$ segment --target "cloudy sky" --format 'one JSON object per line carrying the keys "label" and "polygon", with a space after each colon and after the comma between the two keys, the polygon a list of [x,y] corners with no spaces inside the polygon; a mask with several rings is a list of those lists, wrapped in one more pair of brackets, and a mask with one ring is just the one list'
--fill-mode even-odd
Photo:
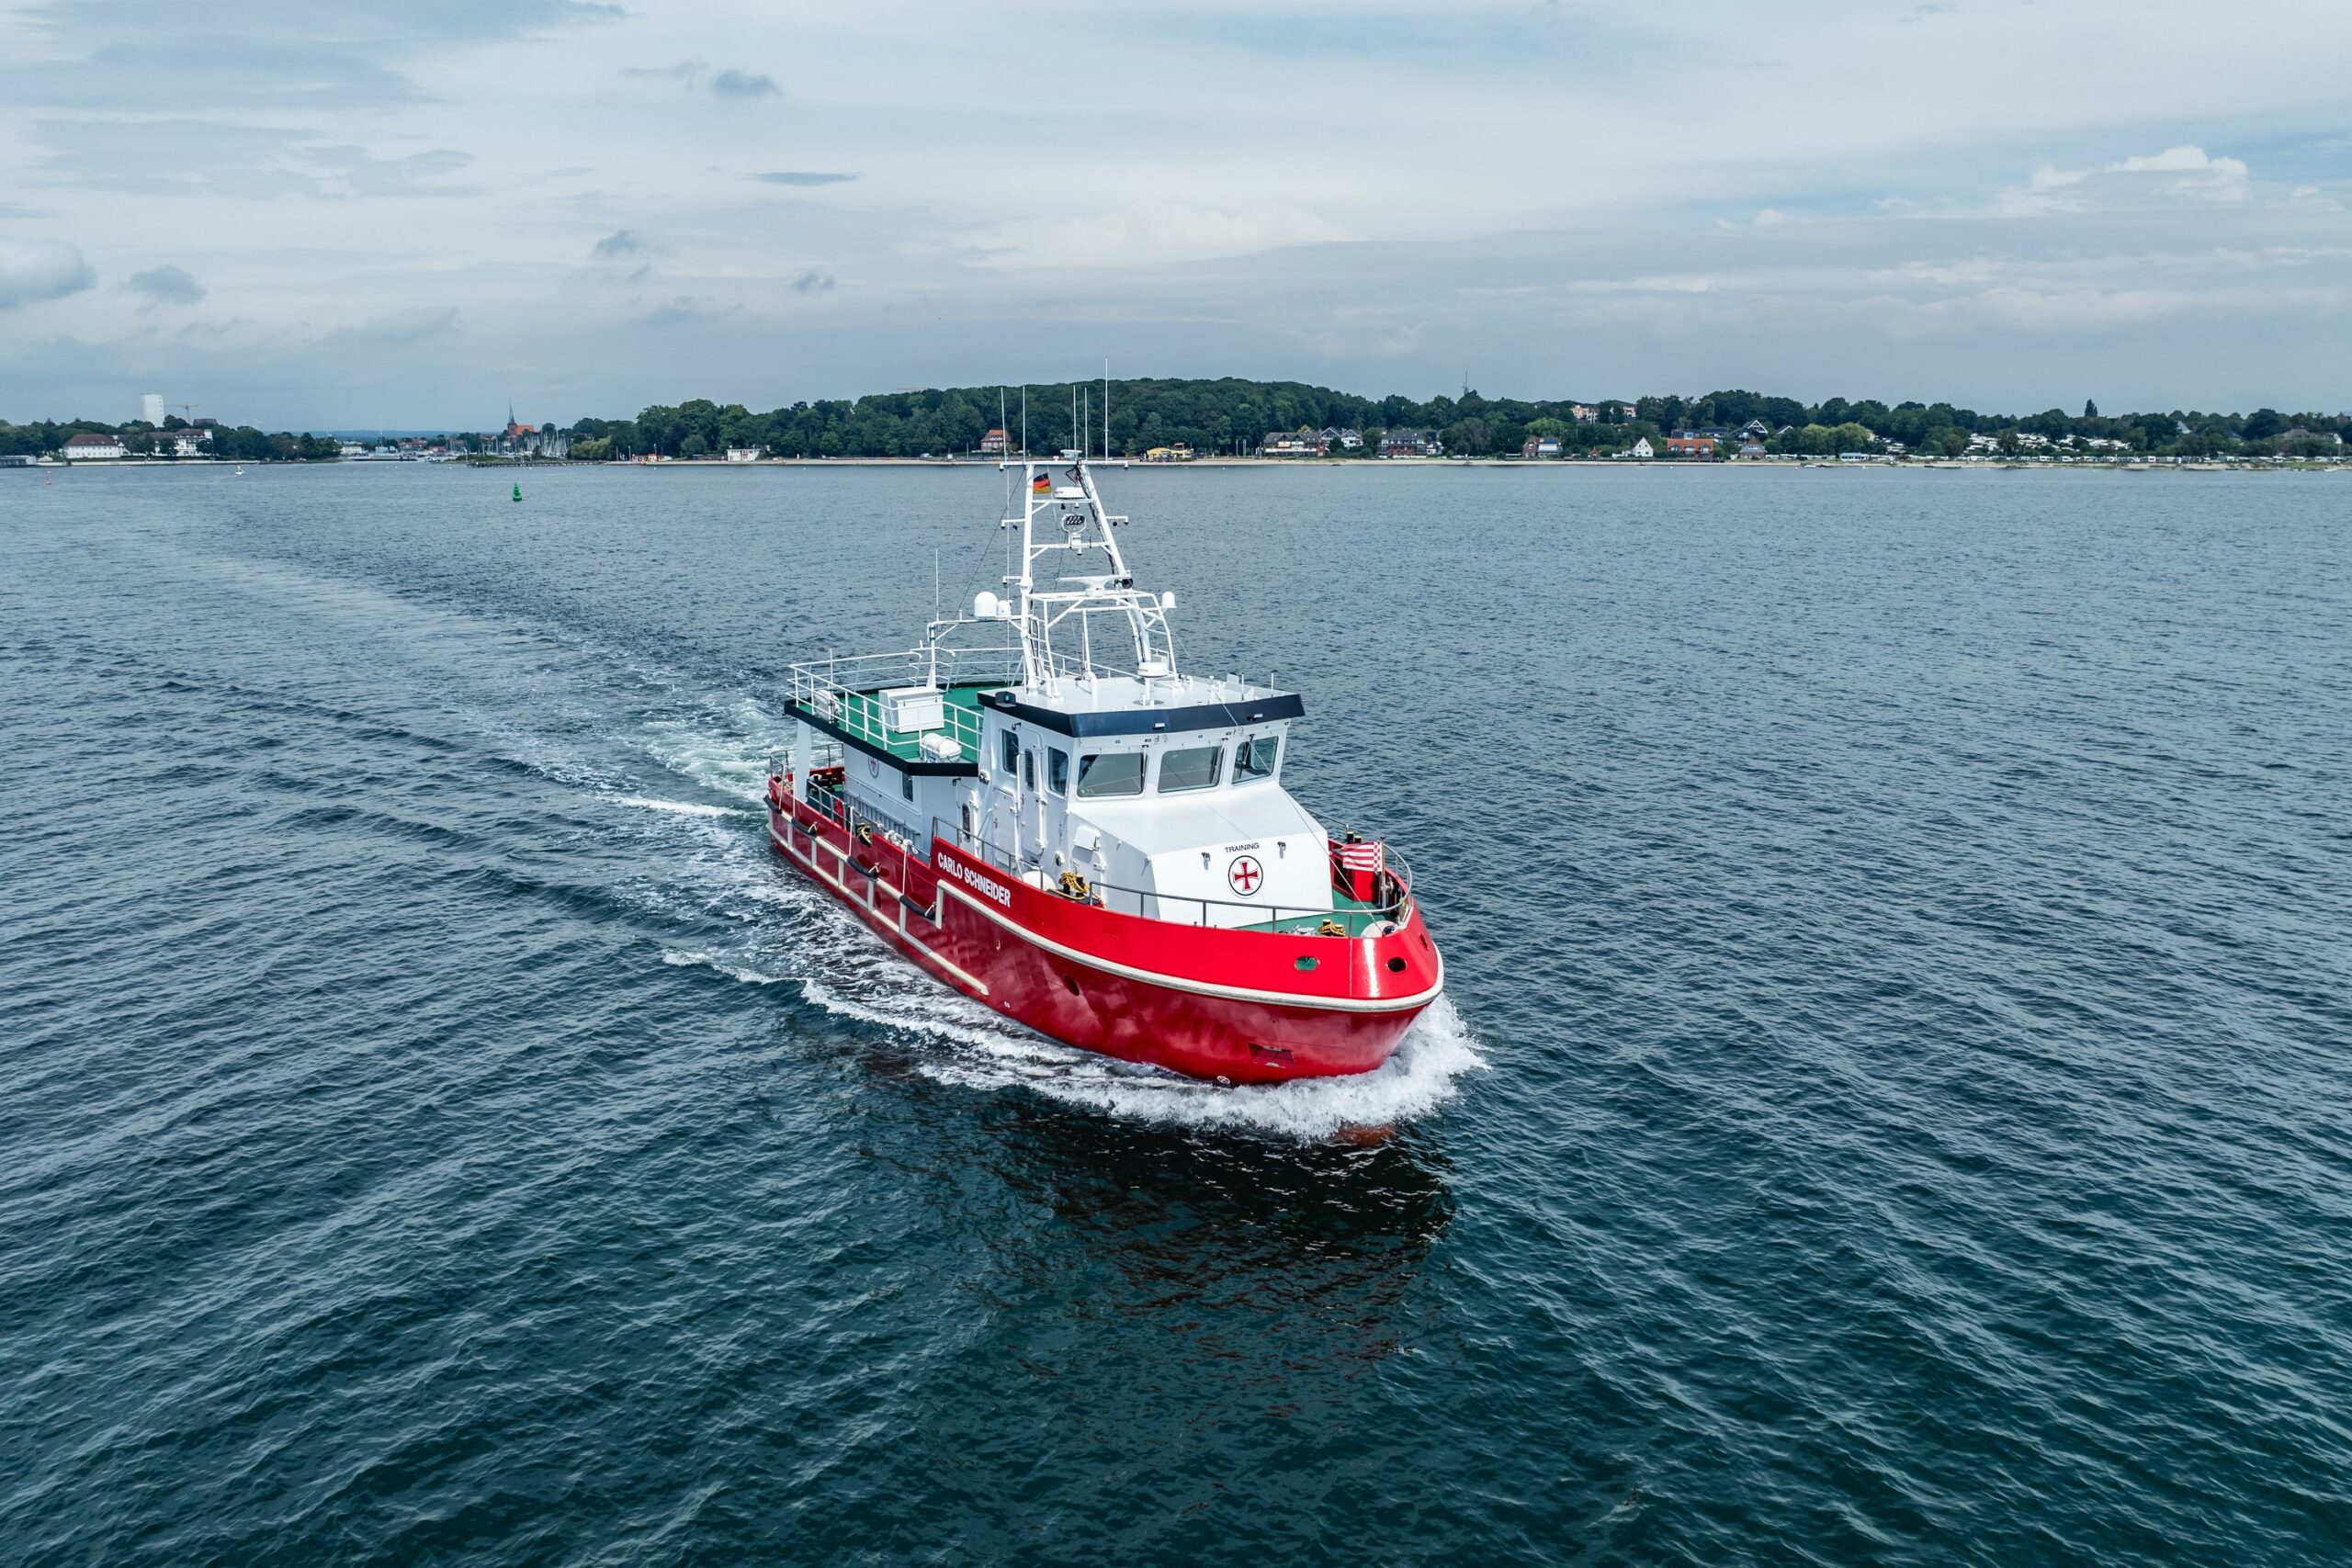
{"label": "cloudy sky", "polygon": [[0,6],[0,416],[132,417],[142,390],[267,427],[454,426],[606,413],[701,395],[757,406],[912,386],[1057,380],[1100,373],[1295,377],[1359,391],[1603,397],[1736,385],[1806,397],[1946,398],[1984,409],[2352,406],[2352,15],[2341,1],[1927,0],[1919,4],[1457,4],[956,6],[226,0],[152,7]]}

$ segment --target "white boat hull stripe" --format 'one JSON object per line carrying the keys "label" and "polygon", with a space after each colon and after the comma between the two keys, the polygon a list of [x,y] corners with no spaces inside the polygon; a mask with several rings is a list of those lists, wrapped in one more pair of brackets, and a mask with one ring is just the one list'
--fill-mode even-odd
{"label": "white boat hull stripe", "polygon": [[1177,991],[1304,1009],[1368,1013],[1402,1011],[1427,1006],[1442,993],[1443,983],[1442,958],[1438,957],[1439,973],[1430,987],[1407,997],[1385,998],[1333,998],[1263,990],[1179,977],[1130,965],[1062,944],[1023,927],[952,883],[941,881],[941,889],[1027,942],[1072,963]]}
{"label": "white boat hull stripe", "polygon": [[[990,993],[988,984],[945,958],[907,930],[904,905],[898,911],[897,932],[899,938],[978,996],[985,997]],[[809,860],[803,860],[771,826],[768,836],[786,856],[814,878],[834,888],[852,908],[860,908],[859,903],[845,886]]]}

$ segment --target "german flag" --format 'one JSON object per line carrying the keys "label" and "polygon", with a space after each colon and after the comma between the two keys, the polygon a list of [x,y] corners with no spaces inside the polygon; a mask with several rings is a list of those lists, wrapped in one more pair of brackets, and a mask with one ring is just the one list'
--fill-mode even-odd
{"label": "german flag", "polygon": [[1033,494],[1043,495],[1050,493],[1052,487],[1051,479],[1046,474],[1039,473],[1033,479],[1031,488]]}

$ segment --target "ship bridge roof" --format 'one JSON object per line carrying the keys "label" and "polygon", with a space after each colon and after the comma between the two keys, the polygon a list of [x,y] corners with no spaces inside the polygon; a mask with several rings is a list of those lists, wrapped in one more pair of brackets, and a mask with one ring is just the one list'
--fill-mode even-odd
{"label": "ship bridge roof", "polygon": [[[1300,716],[1305,708],[1298,694],[1232,679],[1099,675],[1083,680],[1063,678],[1050,691],[1039,685],[1008,686],[1001,682],[962,682],[939,688],[942,724],[930,731],[893,728],[882,689],[861,693],[840,688],[796,695],[786,710],[834,739],[915,774],[969,773],[977,768],[984,708],[1076,739],[1225,729]],[[954,759],[927,756],[922,749],[925,734],[943,734],[959,749]]]}
{"label": "ship bridge roof", "polygon": [[1148,858],[1197,851],[1218,852],[1269,843],[1275,839],[1299,840],[1319,851],[1326,835],[1318,821],[1278,784],[1263,783],[1242,787],[1173,797],[1162,795],[1086,799],[1076,803],[1077,818],[1100,827]]}
{"label": "ship bridge roof", "polygon": [[1193,676],[1139,678],[1129,674],[1103,674],[1082,679],[1062,678],[1049,689],[1034,683],[984,694],[982,702],[1014,717],[1072,737],[1134,735],[1227,728],[1299,717],[1305,710],[1299,694],[1235,679],[1209,680]]}

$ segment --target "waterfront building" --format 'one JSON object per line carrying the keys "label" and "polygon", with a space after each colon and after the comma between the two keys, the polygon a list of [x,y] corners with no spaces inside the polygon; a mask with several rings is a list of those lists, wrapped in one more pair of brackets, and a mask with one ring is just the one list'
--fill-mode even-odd
{"label": "waterfront building", "polygon": [[1328,454],[1329,445],[1323,434],[1311,428],[1302,426],[1297,432],[1269,432],[1260,447],[1260,456],[1269,457],[1321,457]]}
{"label": "waterfront building", "polygon": [[1438,455],[1442,449],[1434,431],[1399,426],[1384,431],[1380,438],[1379,452],[1381,457],[1425,457]]}
{"label": "waterfront building", "polygon": [[1645,460],[1655,457],[1655,450],[1646,437],[1639,437],[1626,455],[1635,458]]}
{"label": "waterfront building", "polygon": [[724,460],[729,463],[751,463],[758,461],[763,455],[763,448],[757,446],[735,446],[727,448],[724,455]]}
{"label": "waterfront building", "polygon": [[1715,451],[1715,438],[1710,435],[1683,434],[1667,436],[1667,448],[1669,455],[1680,457],[1712,457]]}
{"label": "waterfront building", "polygon": [[125,457],[126,451],[119,435],[111,434],[80,433],[70,437],[62,449],[68,460],[111,460]]}
{"label": "waterfront building", "polygon": [[1558,436],[1546,434],[1528,436],[1522,446],[1522,457],[1532,459],[1559,458],[1562,454],[1562,443]]}
{"label": "waterfront building", "polygon": [[1001,428],[991,428],[985,434],[978,451],[984,456],[1002,456],[1007,450],[1006,432]]}

